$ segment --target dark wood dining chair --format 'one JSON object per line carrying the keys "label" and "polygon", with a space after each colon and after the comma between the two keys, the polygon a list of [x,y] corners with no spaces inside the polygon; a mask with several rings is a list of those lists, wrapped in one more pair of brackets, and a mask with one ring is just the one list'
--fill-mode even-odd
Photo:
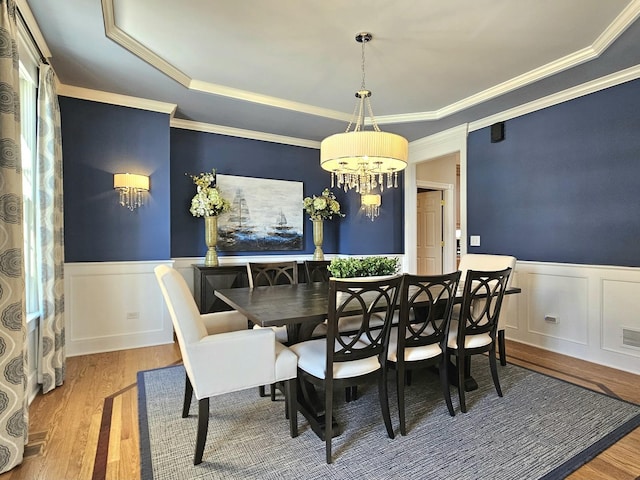
{"label": "dark wood dining chair", "polygon": [[[472,270],[495,271],[507,268],[515,269],[517,260],[515,257],[507,255],[483,254],[466,254],[461,256],[458,268],[461,272],[461,279],[465,279],[467,270]],[[501,365],[506,366],[506,356],[505,333],[506,319],[503,313],[498,320],[497,336],[498,350]],[[513,277],[513,271],[507,283],[507,288],[510,287]],[[457,307],[454,307],[453,318],[457,318],[458,314]],[[506,308],[508,301],[507,297],[503,301],[503,309]]]}
{"label": "dark wood dining chair", "polygon": [[266,286],[270,286],[288,284],[298,284],[298,265],[296,261],[288,261],[286,262],[248,262],[247,266],[249,282],[249,287]]}
{"label": "dark wood dining chair", "polygon": [[[298,284],[298,265],[296,261],[288,261],[284,262],[248,262],[247,265],[248,278],[250,287],[282,285],[289,284]],[[271,327],[274,331],[276,335],[276,339],[283,344],[288,344],[288,337],[287,330],[285,326],[279,327]],[[271,400],[275,401],[276,391],[275,385],[271,385],[270,390],[270,394]],[[264,386],[259,386],[259,395],[262,397],[266,396],[266,390]],[[253,328],[263,328],[255,324]]]}
{"label": "dark wood dining chair", "polygon": [[471,356],[488,352],[489,362],[493,382],[499,397],[503,397],[498,375],[496,356],[496,338],[499,316],[512,268],[497,271],[486,271],[468,270],[464,282],[463,296],[458,319],[452,319],[447,344],[447,357],[456,357],[458,393],[461,411],[466,413],[465,392],[465,375]]}
{"label": "dark wood dining chair", "polygon": [[306,278],[306,283],[317,282],[329,282],[330,274],[328,268],[331,262],[323,260],[306,260],[304,262]]}
{"label": "dark wood dining chair", "polygon": [[400,295],[400,313],[398,326],[391,329],[388,354],[388,367],[396,369],[396,377],[400,431],[402,435],[406,435],[405,406],[405,390],[407,375],[411,370],[432,366],[438,366],[442,391],[450,416],[455,415],[451,400],[446,355],[447,342],[452,310],[460,277],[460,271],[447,274],[432,276],[425,276],[405,274]]}
{"label": "dark wood dining chair", "polygon": [[[328,325],[326,338],[314,339],[295,344],[290,347],[298,357],[298,373],[301,379],[324,389],[324,435],[327,463],[332,463],[331,445],[333,434],[333,401],[335,389],[342,389],[360,383],[377,380],[379,399],[384,423],[389,437],[395,438],[390,418],[388,397],[386,360],[389,336],[393,314],[400,288],[402,276],[396,276],[388,279],[371,281],[342,281],[333,279],[329,280],[328,305]],[[338,329],[338,322],[341,317],[359,314],[362,320],[359,330],[355,334],[347,336],[340,333]],[[371,328],[370,321],[374,313],[384,313],[385,322],[382,328]]]}

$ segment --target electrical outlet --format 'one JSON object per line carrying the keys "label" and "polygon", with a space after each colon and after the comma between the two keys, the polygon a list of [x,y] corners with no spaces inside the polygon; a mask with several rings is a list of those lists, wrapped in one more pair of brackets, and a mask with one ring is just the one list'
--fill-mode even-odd
{"label": "electrical outlet", "polygon": [[475,247],[473,246],[479,247],[480,245],[480,236],[478,235],[471,235],[470,238],[470,243],[469,241],[470,246]]}
{"label": "electrical outlet", "polygon": [[558,324],[559,322],[557,316],[549,315],[545,315],[544,319],[546,323]]}
{"label": "electrical outlet", "polygon": [[136,320],[140,318],[139,312],[127,312],[126,317],[127,320]]}

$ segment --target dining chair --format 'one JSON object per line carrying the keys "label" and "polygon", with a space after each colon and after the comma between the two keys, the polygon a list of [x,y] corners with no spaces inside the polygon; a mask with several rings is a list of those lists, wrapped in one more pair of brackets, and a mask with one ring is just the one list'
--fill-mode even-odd
{"label": "dining chair", "polygon": [[198,422],[194,460],[194,465],[201,464],[208,430],[210,397],[277,382],[284,382],[286,407],[291,437],[297,436],[297,357],[290,349],[276,341],[275,334],[271,329],[251,330],[246,329],[246,318],[241,320],[225,313],[201,315],[184,278],[174,269],[165,265],[158,265],[154,271],[172,320],[186,373],[182,418],[188,417],[193,394],[198,401]]}
{"label": "dining chair", "polygon": [[[399,292],[402,276],[395,276],[384,280],[374,280],[346,281],[334,279],[329,280],[327,334],[326,338],[314,339],[295,344],[290,347],[298,357],[298,372],[300,381],[307,381],[324,389],[324,437],[327,463],[332,463],[331,445],[333,434],[333,404],[334,390],[343,388],[376,379],[378,383],[378,393],[383,420],[389,437],[394,438],[390,417],[388,397],[386,360],[392,316]],[[341,317],[359,314],[362,320],[358,331],[351,335],[342,335],[338,329],[338,322]],[[385,322],[382,328],[371,328],[370,321],[374,313],[384,312]]]}
{"label": "dining chair", "polygon": [[458,319],[451,320],[447,344],[447,361],[450,356],[456,356],[457,381],[459,400],[461,411],[466,413],[465,392],[464,381],[469,359],[473,355],[488,352],[490,369],[494,385],[499,397],[503,397],[497,370],[496,354],[496,335],[499,316],[505,292],[511,272],[511,268],[497,271],[484,271],[468,270],[464,282],[463,296]]}
{"label": "dining chair", "polygon": [[460,276],[460,271],[447,274],[428,276],[405,274],[400,295],[400,306],[399,325],[391,329],[388,353],[388,367],[396,369],[396,377],[400,431],[402,435],[406,435],[405,406],[405,388],[408,373],[412,370],[432,366],[438,366],[441,386],[446,405],[451,416],[455,415],[451,400],[447,364],[446,350],[452,309]]}
{"label": "dining chair", "polygon": [[321,260],[305,260],[304,262],[306,278],[307,283],[316,282],[329,282],[330,274],[328,270],[328,266],[330,265],[331,261]]}
{"label": "dining chair", "polygon": [[[247,262],[247,268],[249,287],[268,286],[291,284],[298,284],[298,266],[296,261],[287,261],[285,262]],[[274,332],[278,341],[284,344],[288,343],[288,335],[286,326],[278,326],[274,327],[270,327]],[[275,385],[271,385],[270,392],[271,399],[275,401],[276,392]],[[259,395],[262,397],[266,396],[266,391],[265,386],[259,386]],[[264,327],[254,324],[253,329],[260,329]]]}
{"label": "dining chair", "polygon": [[[516,257],[505,255],[481,254],[465,254],[460,258],[460,262],[458,268],[461,272],[461,279],[465,279],[467,270],[495,271],[510,267],[514,272],[516,264]],[[498,351],[501,365],[506,365],[505,332],[506,317],[502,314],[498,320],[498,331],[497,335],[498,345]],[[459,307],[455,305],[453,313],[454,320],[458,315]],[[510,275],[508,281],[507,288],[511,287],[511,281],[514,275]],[[503,310],[508,304],[508,298],[503,299]]]}

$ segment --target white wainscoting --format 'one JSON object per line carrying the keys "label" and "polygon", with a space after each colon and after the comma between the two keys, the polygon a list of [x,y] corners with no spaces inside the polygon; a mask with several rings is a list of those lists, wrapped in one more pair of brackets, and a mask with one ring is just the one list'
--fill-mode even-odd
{"label": "white wainscoting", "polygon": [[[518,261],[512,284],[523,289],[521,294],[509,296],[504,306],[507,338],[589,361],[640,374],[640,346],[623,345],[623,328],[632,339],[637,331],[640,336],[640,268],[630,268],[559,264]],[[173,329],[152,269],[159,264],[173,265],[184,277],[193,292],[193,264],[202,264],[204,258],[178,258],[170,261],[157,262],[71,263],[65,265],[65,288],[67,332],[67,354],[71,356],[170,343],[173,339]],[[283,256],[221,257],[221,265],[237,265],[252,261],[304,260],[312,257]],[[545,316],[556,317],[557,323],[545,321]],[[405,265],[404,256],[396,254]]]}
{"label": "white wainscoting", "polygon": [[161,264],[172,265],[171,261],[164,262],[115,262],[69,263],[65,264],[65,293],[66,349],[67,355],[71,356],[149,346],[169,343],[173,341],[173,331],[168,313],[153,271],[155,266]]}
{"label": "white wainscoting", "polygon": [[[623,328],[630,332],[640,332],[640,268],[634,268],[559,264],[518,261],[512,284],[521,288],[523,293],[510,296],[503,312],[506,317],[506,337],[523,343],[634,373],[640,374],[640,347],[623,344]],[[544,317],[554,317],[558,323],[548,322]]]}
{"label": "white wainscoting", "polygon": [[[165,344],[173,342],[173,327],[153,271],[158,264],[171,265],[182,274],[193,293],[194,275],[193,264],[203,264],[204,257],[178,258],[166,261],[65,263],[65,296],[66,350],[67,356],[73,356]],[[220,257],[220,265],[242,265],[250,261],[257,262],[298,261],[311,260],[313,256],[267,255],[255,256]],[[326,260],[336,255],[325,255]],[[402,263],[402,255],[388,255],[400,257]]]}

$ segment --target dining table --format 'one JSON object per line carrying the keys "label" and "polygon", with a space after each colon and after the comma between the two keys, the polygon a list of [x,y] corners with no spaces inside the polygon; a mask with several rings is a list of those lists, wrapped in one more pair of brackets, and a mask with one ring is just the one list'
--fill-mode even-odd
{"label": "dining table", "polygon": [[[326,281],[285,285],[233,288],[215,290],[215,295],[231,307],[246,316],[253,324],[263,327],[271,327],[286,326],[288,335],[288,342],[292,344],[311,339],[315,328],[328,317],[328,295],[329,285]],[[320,438],[324,439],[324,408],[313,386],[305,381],[298,390],[298,402],[299,410],[309,422],[312,429]],[[477,388],[477,384],[465,367],[465,390],[469,391]],[[334,418],[333,432],[335,437],[341,433],[340,427]],[[517,287],[509,287],[504,294],[520,293],[521,289]],[[458,304],[462,299],[462,290],[459,287],[456,298]]]}

